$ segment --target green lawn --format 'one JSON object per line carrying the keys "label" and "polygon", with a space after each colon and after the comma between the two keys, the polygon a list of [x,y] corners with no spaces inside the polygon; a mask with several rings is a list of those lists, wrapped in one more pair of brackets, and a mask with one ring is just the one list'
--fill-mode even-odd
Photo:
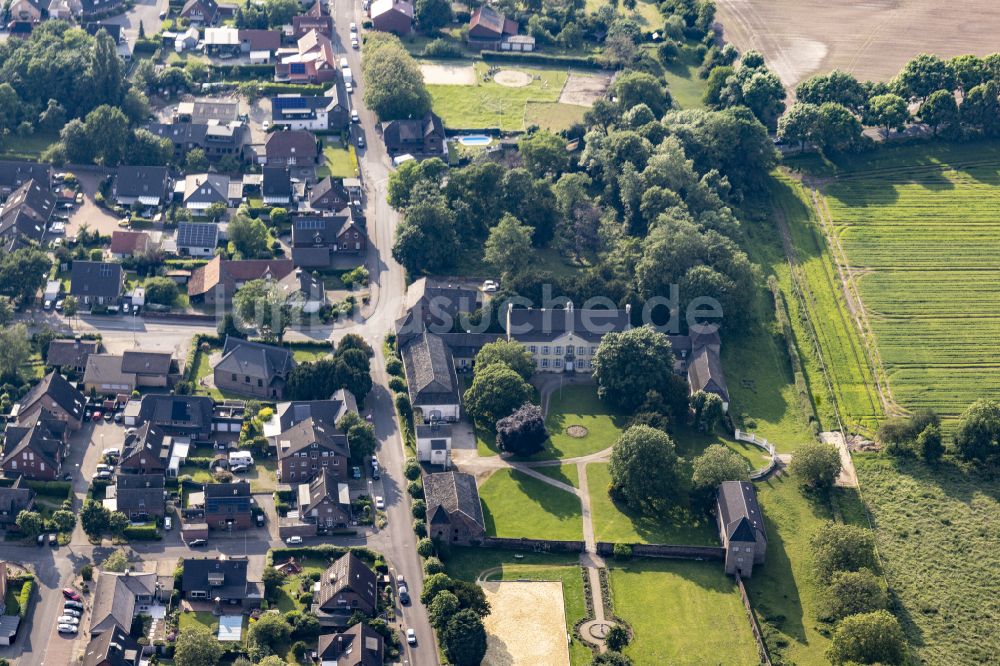
{"label": "green lawn", "polygon": [[684,45],[676,61],[666,68],[664,75],[671,96],[676,105],[683,109],[702,108],[707,81],[699,77],[698,70],[703,62],[693,45]]}
{"label": "green lawn", "polygon": [[496,472],[480,486],[479,491],[484,513],[487,535],[516,538],[522,537],[554,539],[582,540],[582,515],[581,505],[578,497],[520,472],[508,469],[503,469]]}
{"label": "green lawn", "polygon": [[[551,437],[546,449],[539,457],[552,458],[569,458],[590,454],[610,447],[620,437],[624,423],[624,418],[614,414],[609,407],[597,397],[596,385],[591,384],[575,384],[562,387],[550,395],[546,423]],[[585,437],[570,437],[565,430],[572,425],[582,425],[589,431]]]}
{"label": "green lawn", "polygon": [[219,624],[219,618],[209,611],[198,611],[196,612],[180,612],[178,622],[178,630],[181,632],[202,628],[209,630],[212,633],[213,637],[217,635]]}
{"label": "green lawn", "polygon": [[[646,31],[661,30],[664,19],[658,8],[656,3],[649,0],[639,0],[634,10],[627,10],[621,7],[618,8],[619,13],[633,19]],[[585,9],[587,13],[595,12],[607,3],[603,0],[586,0]]]}
{"label": "green lawn", "polygon": [[251,486],[251,492],[256,493],[264,492],[269,493],[275,490],[277,483],[276,477],[277,461],[275,458],[258,459],[252,468],[245,473],[237,475],[237,478],[249,481]]}
{"label": "green lawn", "polygon": [[586,466],[593,527],[597,541],[633,543],[652,543],[718,546],[719,542],[715,525],[708,516],[696,516],[683,509],[678,509],[671,515],[651,517],[615,503],[608,494],[611,478],[607,463],[591,463]]}
{"label": "green lawn", "polygon": [[557,132],[564,130],[576,123],[582,122],[588,107],[578,105],[555,102],[546,102],[528,101],[525,108],[524,122],[526,127],[536,125],[542,129]]}
{"label": "green lawn", "polygon": [[179,469],[179,476],[189,475],[195,483],[211,483],[213,479],[209,470],[204,467],[188,464],[184,464]]}
{"label": "green lawn", "polygon": [[321,179],[330,176],[337,178],[354,178],[357,174],[357,160],[354,147],[344,148],[337,145],[325,145],[323,149],[324,163],[316,168],[317,178]]}
{"label": "green lawn", "polygon": [[296,363],[312,362],[324,358],[330,357],[333,354],[331,349],[296,348],[293,351],[293,357]]}
{"label": "green lawn", "polygon": [[448,129],[500,127],[504,131],[519,131],[525,129],[526,105],[530,102],[557,102],[568,75],[565,70],[523,66],[502,68],[526,72],[537,79],[523,87],[509,87],[498,84],[493,79],[483,80],[488,68],[486,63],[476,61],[476,84],[471,86],[451,85],[427,85],[433,101],[433,109],[442,119]]}
{"label": "green lawn", "polygon": [[718,562],[656,561],[634,560],[626,566],[610,568],[610,586],[615,613],[630,624],[634,633],[633,641],[624,651],[637,664],[705,665],[710,664],[750,666],[759,663],[755,642],[734,581],[726,576]]}
{"label": "green lawn", "polygon": [[562,464],[564,465],[552,466],[535,467],[534,470],[560,482],[579,488],[579,476],[576,464]]}
{"label": "green lawn", "polygon": [[5,136],[0,144],[0,157],[8,159],[38,160],[39,156],[51,145],[59,140],[58,133],[36,132],[27,136],[20,136],[15,133]]}

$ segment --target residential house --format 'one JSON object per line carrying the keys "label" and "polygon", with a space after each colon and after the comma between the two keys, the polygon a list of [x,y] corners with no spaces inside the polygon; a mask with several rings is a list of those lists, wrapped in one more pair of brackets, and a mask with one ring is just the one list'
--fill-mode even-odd
{"label": "residential house", "polygon": [[239,40],[239,34],[237,29],[232,27],[225,26],[217,28],[209,27],[205,27],[203,42],[206,53],[213,56],[226,57],[234,57],[240,54],[241,50]]}
{"label": "residential house", "polygon": [[688,336],[670,336],[672,345],[676,358],[675,371],[686,375],[691,393],[702,391],[718,395],[722,401],[724,411],[728,411],[730,400],[727,383],[722,367],[720,352],[721,348],[720,338],[716,331],[700,331],[692,330]]}
{"label": "residential house", "polygon": [[408,288],[404,297],[404,309],[406,314],[396,322],[395,326],[400,348],[412,337],[423,333],[425,329],[437,334],[447,333],[455,329],[462,316],[471,315],[481,307],[481,293],[477,290],[447,279],[439,279],[423,277],[413,282]]}
{"label": "residential house", "polygon": [[284,386],[290,372],[295,365],[291,351],[285,348],[228,337],[224,344],[222,357],[213,368],[215,386],[221,390],[263,399],[281,399],[284,395]]}
{"label": "residential house", "polygon": [[234,530],[245,530],[251,526],[253,502],[251,496],[249,483],[244,481],[229,483],[214,483],[206,484],[200,498],[189,497],[189,507],[185,511],[185,519],[197,518],[199,522],[205,522],[211,529]]}
{"label": "residential house", "polygon": [[116,627],[92,637],[85,648],[82,666],[139,666],[143,648],[130,636],[128,628]]}
{"label": "residential house", "polygon": [[189,210],[202,212],[217,204],[229,207],[239,205],[242,199],[242,182],[238,180],[232,180],[229,176],[217,173],[188,175],[185,179],[182,199],[184,207]]}
{"label": "residential house", "polygon": [[329,212],[339,211],[351,204],[351,200],[341,181],[328,176],[314,185],[309,194],[309,206],[314,210]]}
{"label": "residential house", "polygon": [[539,372],[591,373],[593,359],[601,340],[606,333],[623,331],[630,328],[630,306],[620,310],[576,309],[571,302],[563,309],[522,309],[508,308],[505,324],[506,338],[521,342],[532,355]]}
{"label": "residential house", "polygon": [[413,408],[421,410],[425,422],[458,421],[460,410],[460,399],[457,375],[452,355],[440,336],[425,331],[411,339],[400,347],[408,388],[408,392]]}
{"label": "residential house", "polygon": [[46,359],[47,366],[63,372],[73,372],[79,374],[84,372],[88,356],[98,353],[101,341],[78,339],[69,340],[65,339],[52,340],[49,344]]}
{"label": "residential house", "polygon": [[134,432],[126,435],[121,456],[118,463],[120,471],[126,474],[149,475],[163,475],[169,463],[172,440],[163,430],[151,423],[145,423]]}
{"label": "residential house", "polygon": [[[181,32],[173,33],[169,33],[174,35],[174,49],[178,54],[186,50],[194,49],[198,44],[200,40],[200,33],[197,27],[192,26]],[[168,33],[164,33],[165,38]]]}
{"label": "residential house", "polygon": [[252,153],[250,149],[251,142],[251,133],[249,127],[239,122],[232,122],[225,124],[211,123],[175,122],[170,124],[160,123],[152,123],[146,128],[155,135],[170,140],[174,149],[174,159],[179,162],[183,159],[189,151],[198,148],[202,149],[209,160],[217,161],[228,156],[240,161],[246,161]]}
{"label": "residential house", "polygon": [[319,614],[340,614],[349,615],[357,611],[367,614],[373,614],[377,608],[377,589],[376,574],[357,556],[350,552],[337,559],[323,574],[319,583],[319,592],[314,597],[314,604]]}
{"label": "residential house", "polygon": [[517,22],[507,18],[489,5],[482,5],[473,11],[470,18],[467,39],[468,45],[472,48],[481,50],[532,51],[534,47],[534,39],[529,37],[528,40],[517,39],[519,27]]}
{"label": "residential house", "polygon": [[293,194],[290,174],[287,167],[273,166],[265,166],[262,170],[262,184],[261,188],[263,201],[266,205],[287,207],[291,203]]}
{"label": "residential house", "polygon": [[444,343],[449,348],[457,372],[463,373],[472,371],[476,356],[484,345],[504,339],[503,334],[485,333],[475,333],[453,332],[451,333],[444,333],[440,335]]}
{"label": "residential house", "polygon": [[300,94],[284,94],[271,98],[272,112],[272,124],[276,127],[282,127],[292,130],[324,131],[329,130],[337,131],[346,129],[350,123],[350,106],[345,92],[341,92],[340,85],[336,84],[328,89],[324,95],[305,96]]}
{"label": "residential house", "polygon": [[9,251],[22,246],[27,241],[40,243],[44,241],[48,226],[56,205],[56,197],[48,187],[48,184],[30,179],[18,187],[7,199],[0,210],[0,244]]}
{"label": "residential house", "polygon": [[192,24],[211,25],[215,23],[219,13],[219,7],[216,0],[187,0],[183,6],[180,13],[181,17],[189,20]]}
{"label": "residential house", "polygon": [[22,511],[29,511],[33,509],[36,494],[34,490],[25,486],[23,482],[24,476],[20,474],[10,487],[0,487],[0,529],[10,529],[15,523],[18,514]]}
{"label": "residential house", "polygon": [[28,392],[12,410],[11,417],[20,422],[32,420],[44,411],[47,417],[57,419],[66,423],[67,429],[75,431],[81,428],[84,417],[85,397],[58,372],[53,370]]}
{"label": "residential house", "polygon": [[134,373],[125,372],[122,367],[122,359],[121,355],[103,354],[93,354],[88,357],[82,381],[85,392],[108,396],[112,396],[121,393],[130,393],[137,388],[137,378]]}
{"label": "residential house", "polygon": [[414,5],[407,0],[374,0],[369,7],[369,14],[374,30],[393,33],[400,36],[408,35],[413,30]]}
{"label": "residential house", "polygon": [[263,597],[263,586],[261,582],[251,580],[248,571],[249,562],[247,556],[221,556],[217,559],[199,558],[185,558],[182,565],[181,592],[184,598],[190,601],[210,601],[218,599],[220,605],[239,605],[245,610],[259,608]]}
{"label": "residential house", "polygon": [[424,475],[424,491],[427,507],[426,518],[428,526],[428,536],[441,541],[468,545],[482,539],[485,534],[485,523],[475,478],[471,474],[450,471]]}
{"label": "residential house", "polygon": [[727,574],[747,578],[751,576],[754,565],[764,564],[767,542],[764,521],[757,499],[756,492],[752,483],[740,481],[727,481],[720,484],[717,494],[716,514],[718,531],[725,553],[725,570]]}
{"label": "residential house", "polygon": [[208,97],[199,97],[192,100],[178,103],[177,108],[173,115],[173,121],[181,123],[191,123],[199,125],[227,125],[236,124],[240,117],[239,102],[228,99]]}
{"label": "residential house", "polygon": [[293,33],[293,37],[297,40],[304,36],[309,32],[314,31],[328,38],[332,37],[333,31],[333,22],[331,17],[324,9],[324,3],[320,0],[315,0],[310,7],[304,14],[293,17],[292,21]]}
{"label": "residential house", "polygon": [[420,424],[415,427],[415,435],[417,446],[417,461],[424,462],[436,465],[446,465],[450,455],[452,444],[452,424],[440,423]]}
{"label": "residential house", "polygon": [[159,520],[165,515],[165,493],[164,488],[165,478],[163,474],[135,474],[119,473],[116,477],[114,486],[107,487],[104,505],[111,511],[119,511],[129,517],[130,521],[143,522]]}
{"label": "residential house", "polygon": [[11,23],[17,22],[24,23],[37,23],[41,22],[42,14],[42,10],[39,4],[32,0],[13,0],[8,7],[7,14],[9,16]]}
{"label": "residential house", "polygon": [[175,437],[188,437],[204,440],[211,436],[213,428],[213,414],[214,402],[211,398],[203,396],[188,396],[161,394],[145,394],[140,401],[132,400],[126,405],[124,416],[124,426],[131,427],[152,424],[164,432]]}
{"label": "residential house", "polygon": [[318,313],[328,303],[325,286],[321,278],[297,267],[295,271],[278,282],[278,286],[285,295],[288,304],[306,314]]}
{"label": "residential house", "polygon": [[5,197],[20,187],[29,180],[34,180],[44,190],[50,189],[52,172],[51,165],[31,162],[0,160],[0,197]]}
{"label": "residential house", "polygon": [[[90,632],[92,636],[100,635],[118,628],[129,630],[134,616],[160,601],[161,591],[157,585],[157,575],[153,573],[125,572],[120,573],[101,571],[96,583],[90,623]],[[169,596],[169,590],[163,592]]]}
{"label": "residential house", "polygon": [[123,41],[123,27],[118,24],[99,22],[89,22],[84,24],[84,30],[91,36],[96,37],[102,29],[110,36],[116,45]]}
{"label": "residential house", "polygon": [[445,133],[443,124],[440,118],[430,111],[423,119],[403,119],[382,123],[382,130],[383,138],[386,148],[390,155],[407,154],[432,155],[442,155],[445,151]]}
{"label": "residential house", "polygon": [[338,67],[336,63],[335,54],[330,38],[315,30],[310,30],[297,40],[295,49],[285,53],[279,53],[280,60],[275,66],[275,79],[280,82],[299,83],[323,83],[333,81],[337,78]]}
{"label": "residential house", "polygon": [[361,255],[367,250],[367,238],[365,230],[352,219],[349,210],[344,209],[335,215],[319,217],[297,217],[292,222],[292,260],[297,267],[310,268],[328,268],[333,265],[334,257],[340,255]]}
{"label": "residential house", "polygon": [[151,239],[149,234],[143,231],[130,231],[116,230],[112,234],[109,252],[112,258],[120,261],[128,257],[145,254],[153,247]]}
{"label": "residential house", "polygon": [[277,51],[281,46],[281,32],[276,30],[248,29],[242,29],[238,31],[238,37],[241,51],[244,53],[255,54],[266,53],[271,54]]}
{"label": "residential house", "polygon": [[280,167],[312,166],[317,163],[319,152],[315,136],[310,132],[302,130],[289,130],[269,134],[265,144],[266,165]]}
{"label": "residential house", "polygon": [[351,506],[349,488],[347,484],[338,479],[336,473],[329,468],[325,468],[309,482],[301,482],[298,486],[298,508],[300,519],[316,525],[318,532],[346,526],[351,522]]}
{"label": "residential house", "polygon": [[53,20],[64,20],[68,21],[81,15],[83,10],[82,4],[81,0],[51,0],[48,5],[49,18]]}
{"label": "residential house", "polygon": [[219,237],[219,228],[217,224],[211,223],[179,222],[175,241],[178,254],[182,256],[203,257],[213,257],[217,248]]}
{"label": "residential house", "polygon": [[278,480],[283,483],[304,483],[312,480],[325,471],[329,471],[337,481],[347,481],[350,453],[349,443],[346,435],[337,429],[335,423],[307,418],[277,436]]}
{"label": "residential house", "polygon": [[46,411],[31,420],[20,420],[17,424],[9,423],[4,432],[3,456],[0,460],[0,467],[6,476],[16,476],[21,475],[29,479],[46,481],[59,479],[62,462],[66,453],[67,426],[65,422],[52,417]]}
{"label": "residential house", "polygon": [[96,19],[103,16],[110,16],[121,11],[125,0],[81,0],[82,12],[82,19],[86,20],[91,19]]}
{"label": "residential house", "polygon": [[159,166],[123,166],[118,168],[114,187],[113,196],[117,203],[123,206],[131,206],[136,203],[148,208],[156,208],[167,202],[170,185],[170,180],[168,168]]}
{"label": "residential house", "polygon": [[194,302],[228,304],[239,287],[252,280],[272,280],[279,281],[294,271],[293,260],[247,260],[235,261],[223,260],[219,255],[205,265],[194,270],[188,283],[188,294]]}
{"label": "residential house", "polygon": [[72,265],[71,272],[71,284],[70,293],[74,296],[81,307],[108,306],[117,305],[122,295],[124,284],[124,274],[121,264],[108,262],[75,260]]}
{"label": "residential house", "polygon": [[320,666],[382,666],[384,657],[384,642],[382,636],[364,622],[360,622],[340,632],[320,635],[317,650],[317,656]]}
{"label": "residential house", "polygon": [[301,422],[311,418],[317,421],[335,424],[349,411],[357,413],[357,406],[355,398],[351,392],[341,388],[328,400],[280,402],[276,405],[273,416],[263,424],[264,436],[269,438],[276,447],[277,445],[276,437]]}
{"label": "residential house", "polygon": [[169,387],[180,374],[178,364],[170,352],[146,352],[129,350],[122,353],[122,371],[128,373],[134,373],[137,378],[137,387]]}

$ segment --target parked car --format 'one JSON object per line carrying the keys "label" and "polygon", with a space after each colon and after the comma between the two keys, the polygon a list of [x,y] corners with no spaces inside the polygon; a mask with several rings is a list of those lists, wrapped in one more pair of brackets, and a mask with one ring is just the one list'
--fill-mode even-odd
{"label": "parked car", "polygon": [[57,618],[57,623],[63,624],[78,625],[80,622],[80,618],[77,616],[65,614]]}
{"label": "parked car", "polygon": [[411,645],[416,645],[417,641],[414,629],[410,628],[406,630],[406,635],[407,643]]}
{"label": "parked car", "polygon": [[49,546],[54,548],[58,546],[58,539],[57,534],[51,532],[48,536],[48,542]]}
{"label": "parked car", "polygon": [[352,48],[356,50],[360,49],[360,45],[359,41],[356,37],[352,37],[351,40],[351,44]]}
{"label": "parked car", "polygon": [[96,466],[96,471],[99,472],[105,471],[112,472],[114,468],[110,465],[101,463]]}
{"label": "parked car", "polygon": [[74,634],[78,633],[78,625],[68,624],[58,624],[58,633]]}
{"label": "parked car", "polygon": [[92,418],[93,421],[100,421],[103,415],[101,411],[97,410],[96,409],[93,413]]}
{"label": "parked car", "polygon": [[365,143],[365,138],[363,134],[358,134],[356,143],[358,148],[364,148],[366,144]]}
{"label": "parked car", "polygon": [[303,540],[301,536],[291,536],[286,539],[286,543],[290,545],[295,545],[302,544]]}
{"label": "parked car", "polygon": [[380,469],[377,465],[373,467],[372,478],[374,480],[379,480],[380,478]]}
{"label": "parked car", "polygon": [[44,546],[46,538],[46,534],[39,534],[36,540],[36,542],[39,547]]}
{"label": "parked car", "polygon": [[397,574],[396,578],[396,582],[398,586],[402,586],[405,585],[405,580],[403,575],[401,574]]}
{"label": "parked car", "polygon": [[406,605],[410,603],[410,597],[406,584],[399,586],[399,592],[398,590],[399,599],[402,604]]}
{"label": "parked car", "polygon": [[48,311],[52,308],[53,303],[51,299],[46,299],[43,305],[43,310]]}
{"label": "parked car", "polygon": [[353,92],[353,87],[352,82],[348,81],[346,82],[345,83],[345,89],[348,94],[354,93]]}
{"label": "parked car", "polygon": [[385,510],[385,502],[383,496],[376,496],[375,501],[375,506],[377,510]]}
{"label": "parked car", "polygon": [[357,466],[353,466],[351,471],[352,475],[352,478],[356,479],[360,479],[362,476],[361,472],[361,468]]}
{"label": "parked car", "polygon": [[164,518],[164,529],[167,530],[171,530],[172,528],[172,518],[169,516],[165,517]]}
{"label": "parked car", "polygon": [[71,588],[64,588],[62,591],[64,598],[70,600],[77,602],[81,602],[82,598],[78,592]]}
{"label": "parked car", "polygon": [[113,418],[114,414],[110,411],[108,411],[104,413],[104,417],[103,417],[105,421],[110,422]]}
{"label": "parked car", "polygon": [[96,471],[92,476],[92,480],[110,480],[112,477],[112,472],[107,470]]}
{"label": "parked car", "polygon": [[78,601],[68,600],[64,602],[64,611],[68,610],[72,610],[82,612],[84,608],[82,603]]}
{"label": "parked car", "polygon": [[351,22],[349,26],[350,33],[355,34],[357,33],[357,26],[355,22]]}
{"label": "parked car", "polygon": [[121,455],[121,451],[117,448],[113,448],[109,447],[109,448],[104,449],[102,455],[106,458],[113,458],[117,459]]}
{"label": "parked car", "polygon": [[55,306],[55,310],[59,312],[63,311],[63,306],[64,300],[60,299],[56,301]]}
{"label": "parked car", "polygon": [[195,539],[188,543],[188,546],[193,548],[198,547],[207,546],[207,539]]}
{"label": "parked car", "polygon": [[352,109],[351,112],[351,121],[355,123],[359,123],[360,121],[359,113],[358,113],[357,109]]}
{"label": "parked car", "polygon": [[82,612],[76,609],[64,607],[62,612],[64,616],[79,618],[82,616]]}
{"label": "parked car", "polygon": [[497,291],[499,285],[496,281],[488,279],[484,281],[482,287],[482,291],[486,293],[493,293]]}

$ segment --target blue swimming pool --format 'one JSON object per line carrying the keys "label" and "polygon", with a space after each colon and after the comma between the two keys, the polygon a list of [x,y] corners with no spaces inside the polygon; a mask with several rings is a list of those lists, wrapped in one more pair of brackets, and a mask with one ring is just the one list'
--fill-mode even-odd
{"label": "blue swimming pool", "polygon": [[468,146],[484,146],[489,145],[492,141],[491,137],[484,135],[471,135],[458,138],[459,143]]}

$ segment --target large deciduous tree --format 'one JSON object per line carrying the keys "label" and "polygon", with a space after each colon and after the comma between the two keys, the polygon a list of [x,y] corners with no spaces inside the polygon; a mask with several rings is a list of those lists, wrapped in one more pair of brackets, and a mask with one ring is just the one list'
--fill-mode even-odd
{"label": "large deciduous tree", "polygon": [[535,372],[535,361],[523,344],[513,340],[501,339],[484,345],[475,356],[475,367],[477,371],[485,368],[494,363],[504,363],[516,372],[527,382]]}
{"label": "large deciduous tree", "polygon": [[630,412],[635,411],[645,400],[648,393],[652,390],[664,395],[670,391],[675,359],[670,342],[666,335],[644,326],[621,332],[608,333],[602,339],[593,360],[594,376],[598,385],[598,393],[601,398],[620,408]]}
{"label": "large deciduous tree", "polygon": [[486,653],[487,641],[485,629],[481,618],[470,609],[464,609],[456,612],[448,621],[441,636],[444,650],[449,662],[457,666],[478,666],[481,662]]}
{"label": "large deciduous tree", "polygon": [[446,0],[417,0],[415,5],[414,12],[417,23],[421,30],[425,32],[433,33],[447,25],[452,19],[452,11],[451,4]]}
{"label": "large deciduous tree", "polygon": [[871,530],[854,525],[837,523],[827,523],[812,538],[811,545],[815,570],[819,579],[825,582],[829,581],[837,572],[855,572],[863,569],[876,570],[878,565],[875,554],[875,539]]}
{"label": "large deciduous tree", "polygon": [[865,123],[883,128],[884,137],[888,137],[891,130],[901,131],[909,117],[909,111],[905,100],[898,95],[891,93],[873,96],[869,101],[864,115]]}
{"label": "large deciduous tree", "polygon": [[228,228],[228,237],[234,248],[243,258],[249,259],[262,257],[269,254],[269,238],[266,225],[260,220],[251,217],[242,210],[231,219]]}
{"label": "large deciduous tree", "polygon": [[635,425],[626,430],[613,446],[609,466],[613,489],[631,505],[647,513],[661,512],[676,500],[681,492],[682,482],[679,458],[676,453],[674,444],[665,432],[643,425]]}
{"label": "large deciduous tree", "polygon": [[271,340],[280,340],[288,323],[289,315],[285,294],[281,287],[275,282],[267,280],[252,280],[240,286],[233,297],[233,311],[242,322],[254,325],[263,336]]}
{"label": "large deciduous tree", "polygon": [[818,106],[828,102],[836,103],[858,112],[865,106],[866,98],[865,88],[854,76],[841,70],[834,70],[829,73],[816,75],[799,83],[796,89],[796,99],[802,103],[808,103]]}
{"label": "large deciduous tree", "polygon": [[503,363],[493,363],[482,369],[477,368],[472,384],[465,394],[464,399],[468,412],[479,425],[493,431],[498,421],[511,414],[522,405],[530,401],[532,394],[531,386],[515,371]]}
{"label": "large deciduous tree", "polygon": [[523,224],[511,214],[506,213],[497,225],[491,229],[484,247],[484,261],[503,274],[508,275],[520,272],[531,259],[532,241],[532,228]]}
{"label": "large deciduous tree", "polygon": [[206,628],[193,628],[179,633],[175,643],[174,662],[177,666],[217,666],[224,652],[222,645]]}
{"label": "large deciduous tree", "polygon": [[397,227],[395,241],[392,251],[393,257],[413,275],[425,272],[433,274],[447,269],[453,264],[460,249],[456,232],[455,214],[448,206],[443,197],[437,196],[414,203],[407,209],[403,220]]}
{"label": "large deciduous tree", "polygon": [[798,449],[793,457],[790,466],[791,473],[804,485],[822,490],[830,488],[833,484],[840,472],[841,468],[840,454],[835,445],[816,442],[808,442]]}
{"label": "large deciduous tree", "polygon": [[958,106],[953,93],[949,90],[938,90],[929,94],[921,105],[918,112],[920,119],[931,127],[934,135],[936,137],[941,129],[950,130],[957,129],[959,118]]}
{"label": "large deciduous tree", "polygon": [[425,86],[419,67],[402,45],[398,38],[387,33],[369,33],[362,61],[362,74],[365,82],[364,101],[367,107],[374,111],[382,121],[406,118],[422,118],[431,110],[431,98]]}
{"label": "large deciduous tree", "polygon": [[497,444],[501,450],[520,456],[529,456],[542,450],[548,437],[544,416],[540,408],[532,404],[524,404],[510,415],[499,420],[496,425],[496,438]]}
{"label": "large deciduous tree", "polygon": [[906,663],[906,643],[904,634],[896,618],[885,609],[872,612],[849,616],[840,623],[834,632],[827,656],[834,665],[839,666],[843,664],[879,664],[892,665]]}
{"label": "large deciduous tree", "polygon": [[923,100],[936,90],[954,90],[956,82],[954,73],[949,64],[937,56],[926,54],[920,54],[908,62],[891,83],[894,92],[905,98],[913,100]]}
{"label": "large deciduous tree", "polygon": [[964,412],[959,421],[953,440],[957,451],[964,459],[984,462],[990,461],[1000,457],[1000,404],[991,400],[982,399],[975,402]]}

